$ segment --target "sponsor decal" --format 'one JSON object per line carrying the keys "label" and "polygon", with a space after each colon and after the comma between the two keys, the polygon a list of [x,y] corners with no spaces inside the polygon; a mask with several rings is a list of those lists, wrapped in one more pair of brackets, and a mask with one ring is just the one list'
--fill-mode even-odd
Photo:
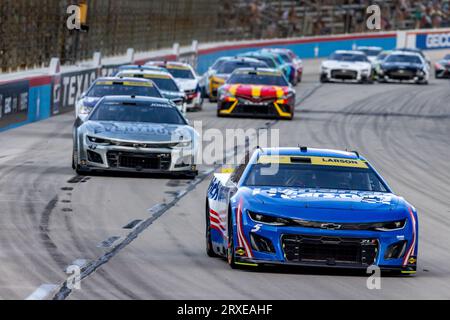
{"label": "sponsor decal", "polygon": [[[334,158],[330,157],[321,157],[313,156],[311,157],[293,156],[263,155],[258,159],[258,163],[265,164],[277,163],[282,164],[307,164],[316,165],[337,166],[350,167],[363,168],[367,169],[368,167],[366,162],[359,159]],[[301,159],[303,161],[297,161]]]}
{"label": "sponsor decal", "polygon": [[95,84],[97,85],[115,85],[134,86],[141,86],[152,87],[153,85],[152,83],[148,82],[129,81],[119,82],[121,81],[100,81]]}

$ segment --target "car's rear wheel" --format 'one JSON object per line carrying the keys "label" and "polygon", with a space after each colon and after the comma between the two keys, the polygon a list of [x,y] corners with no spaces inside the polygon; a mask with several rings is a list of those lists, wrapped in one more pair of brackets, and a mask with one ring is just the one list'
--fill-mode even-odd
{"label": "car's rear wheel", "polygon": [[218,257],[218,255],[214,252],[211,239],[211,231],[210,220],[209,207],[208,200],[206,200],[206,215],[205,213],[206,219],[206,230],[205,234],[206,246],[206,252],[209,257]]}

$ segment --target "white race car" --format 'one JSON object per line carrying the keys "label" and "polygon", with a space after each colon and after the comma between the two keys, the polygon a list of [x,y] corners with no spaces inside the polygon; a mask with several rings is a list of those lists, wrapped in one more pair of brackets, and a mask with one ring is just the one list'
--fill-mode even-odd
{"label": "white race car", "polygon": [[201,110],[203,103],[203,99],[201,95],[200,84],[199,86],[200,77],[196,73],[192,66],[187,63],[172,61],[151,61],[146,64],[148,66],[156,66],[164,68],[172,75],[177,82],[180,88],[185,92],[186,98],[186,110]]}
{"label": "white race car", "polygon": [[337,50],[328,59],[322,62],[320,73],[320,80],[322,83],[339,80],[340,81],[349,81],[363,83],[371,83],[373,78],[373,73],[372,66],[365,53],[358,51],[351,51]]}

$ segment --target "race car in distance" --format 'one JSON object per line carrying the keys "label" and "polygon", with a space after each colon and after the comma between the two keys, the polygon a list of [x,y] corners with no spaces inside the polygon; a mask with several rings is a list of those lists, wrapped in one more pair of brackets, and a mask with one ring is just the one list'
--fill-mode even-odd
{"label": "race car in distance", "polygon": [[435,63],[435,77],[436,79],[441,78],[449,78],[450,76],[450,54],[447,54],[444,58]]}
{"label": "race car in distance", "polygon": [[419,84],[428,84],[429,76],[429,67],[426,61],[422,57],[421,55],[416,53],[403,51],[395,51],[388,56],[382,63],[378,71],[378,81],[383,83],[392,81],[396,81],[400,82],[405,81],[410,81]]}
{"label": "race car in distance", "polygon": [[358,51],[337,50],[326,60],[322,62],[320,72],[320,81],[323,83],[337,80],[358,82],[361,83],[371,83],[373,75],[372,72],[372,66],[366,55],[362,52]]}
{"label": "race car in distance", "polygon": [[296,100],[295,91],[290,85],[282,72],[276,69],[260,68],[242,68],[234,71],[224,86],[220,87],[219,91],[217,115],[220,117],[225,116],[247,116],[266,117],[286,119],[292,119],[294,115],[295,102]]}
{"label": "race car in distance", "polygon": [[293,64],[284,62],[283,58],[278,53],[265,51],[254,51],[245,53],[240,55],[240,56],[249,58],[253,58],[261,61],[267,64],[269,68],[277,69],[283,72],[283,73],[290,83],[295,86],[297,83],[297,77],[295,68]]}
{"label": "race car in distance", "polygon": [[101,99],[89,115],[85,122],[78,120],[74,123],[73,134],[73,148],[72,165],[78,174],[83,174],[93,171],[117,171],[155,173],[170,173],[194,177],[197,173],[195,158],[198,146],[198,134],[189,124],[173,103],[167,99],[129,96],[121,96],[113,97],[109,96]]}
{"label": "race car in distance", "polygon": [[397,273],[415,273],[418,253],[418,221],[416,209],[403,198],[394,194],[387,184],[369,163],[355,152],[348,152],[301,147],[297,148],[276,148],[258,149],[231,173],[216,173],[207,190],[206,207],[206,250],[209,257],[225,257],[231,267],[270,265],[293,265],[365,269],[372,265]]}
{"label": "race car in distance", "polygon": [[357,46],[355,50],[358,51],[365,53],[368,58],[368,59],[372,64],[376,59],[376,58],[383,50],[384,49],[380,47],[370,46]]}
{"label": "race car in distance", "polygon": [[217,71],[217,70],[221,64],[225,61],[232,59],[232,57],[230,57],[224,56],[217,59],[208,69],[200,78],[199,83],[203,98],[209,98],[209,90],[208,90],[210,86],[210,79]]}
{"label": "race car in distance", "polygon": [[426,63],[430,66],[431,66],[431,61],[429,57],[421,50],[417,48],[398,48],[394,50],[403,52],[414,53],[419,54]]}
{"label": "race car in distance", "polygon": [[372,68],[374,73],[374,77],[376,78],[378,77],[378,73],[382,62],[394,51],[391,50],[387,50],[380,52],[378,55],[372,63]]}
{"label": "race car in distance", "polygon": [[184,114],[186,113],[186,96],[184,91],[180,88],[178,84],[173,77],[168,71],[146,70],[123,70],[116,75],[119,77],[125,77],[142,78],[150,80],[154,82],[160,91],[163,97],[168,99],[174,102],[177,106],[180,111]]}
{"label": "race car in distance", "polygon": [[163,68],[156,66],[138,65],[121,65],[123,66],[119,66],[113,75],[115,76],[119,73],[123,71],[130,70],[138,70],[157,71],[168,71]]}
{"label": "race car in distance", "polygon": [[105,77],[96,79],[86,92],[82,94],[76,105],[76,117],[84,121],[95,105],[103,96],[118,96],[127,95],[157,97],[162,97],[162,95],[158,88],[151,80],[143,79],[116,77]]}
{"label": "race car in distance", "polygon": [[186,97],[186,108],[189,112],[189,110],[201,110],[203,103],[203,99],[201,95],[199,83],[199,78],[196,73],[192,66],[187,63],[172,61],[151,61],[146,64],[146,66],[159,66],[165,69],[174,77],[178,84],[185,93]]}
{"label": "race car in distance", "polygon": [[267,64],[256,59],[252,58],[234,57],[225,60],[220,64],[212,75],[210,75],[208,82],[207,92],[210,102],[213,102],[217,100],[217,96],[218,88],[222,86],[230,76],[236,69],[250,67],[248,68],[263,67],[267,67]]}
{"label": "race car in distance", "polygon": [[301,82],[302,78],[303,70],[303,63],[302,61],[292,50],[284,48],[267,48],[262,50],[263,52],[267,51],[268,52],[274,52],[279,54],[285,63],[289,63],[292,64],[296,72],[296,76],[297,78],[296,82],[298,83]]}

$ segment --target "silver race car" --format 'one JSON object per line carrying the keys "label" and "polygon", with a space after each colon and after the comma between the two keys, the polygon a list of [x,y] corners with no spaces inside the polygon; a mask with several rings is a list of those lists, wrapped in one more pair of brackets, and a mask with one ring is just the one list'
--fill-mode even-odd
{"label": "silver race car", "polygon": [[188,123],[173,102],[166,99],[159,98],[127,96],[108,96],[100,99],[84,123],[80,118],[75,122],[73,132],[73,148],[72,165],[78,174],[82,174],[92,171],[118,171],[156,173],[173,173],[191,177],[195,177],[197,173],[195,158],[198,146],[198,134]]}

